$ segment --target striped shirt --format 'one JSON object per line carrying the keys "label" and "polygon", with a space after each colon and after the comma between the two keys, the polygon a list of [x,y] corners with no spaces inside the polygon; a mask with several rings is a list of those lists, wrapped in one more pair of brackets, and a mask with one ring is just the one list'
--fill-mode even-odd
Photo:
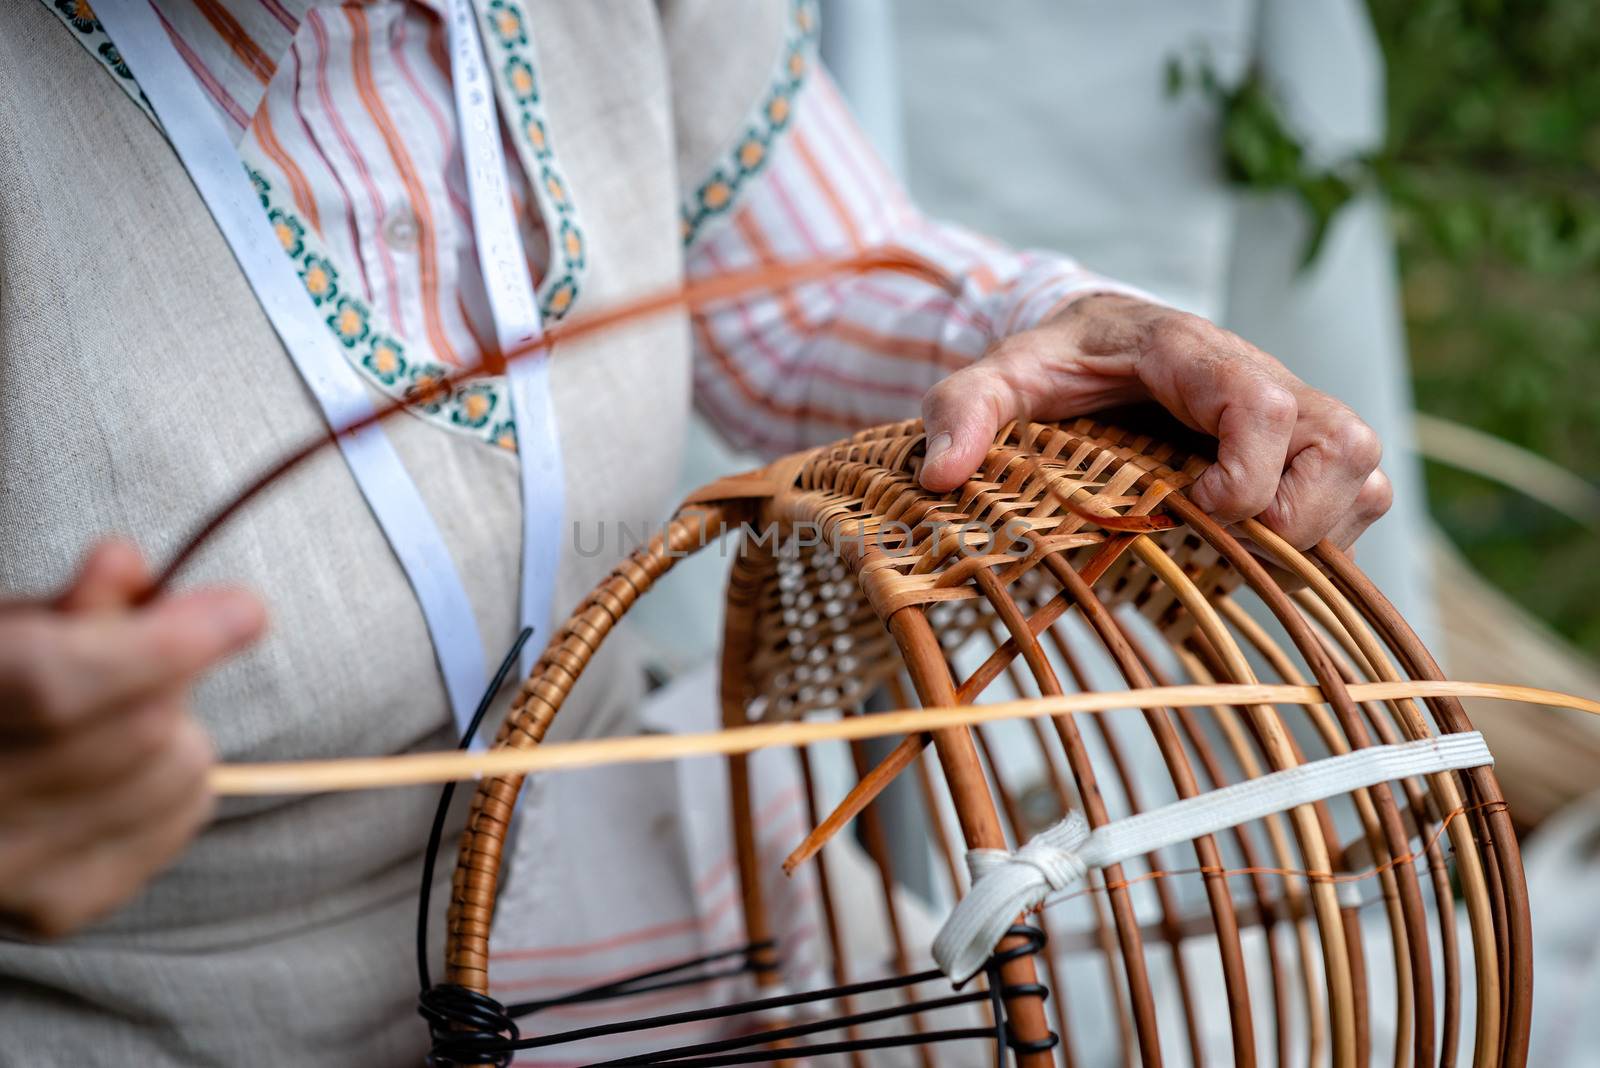
{"label": "striped shirt", "polygon": [[[913,414],[923,392],[945,374],[978,357],[994,339],[1033,325],[1075,293],[1121,289],[1056,254],[1018,252],[920,213],[868,143],[812,50],[814,13],[796,0],[776,92],[762,106],[772,136],[731,146],[737,175],[684,176],[684,256],[690,278],[770,262],[890,245],[911,249],[962,282],[955,297],[919,279],[884,273],[726,303],[693,318],[695,399],[700,410],[736,446],[771,454],[836,438],[859,427]],[[231,133],[283,244],[359,373],[394,397],[448,370],[485,358],[493,371],[495,336],[479,271],[457,130],[442,0],[315,3],[308,0],[157,0],[163,22]],[[580,303],[586,259],[581,194],[568,188],[542,115],[538,91],[537,28],[515,0],[479,0],[477,5],[500,99],[509,179],[532,275],[546,319],[560,319]],[[491,376],[420,416],[499,445],[515,447],[515,433],[502,378]],[[56,12],[92,42],[97,26],[84,0],[53,0]],[[116,70],[121,60],[107,43],[97,53]]]}

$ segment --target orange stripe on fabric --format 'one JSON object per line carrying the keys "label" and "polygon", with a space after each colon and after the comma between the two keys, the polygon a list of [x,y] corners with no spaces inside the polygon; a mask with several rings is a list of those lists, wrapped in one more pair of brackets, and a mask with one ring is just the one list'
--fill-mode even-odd
{"label": "orange stripe on fabric", "polygon": [[748,379],[736,363],[714,338],[709,328],[701,317],[693,318],[693,327],[699,336],[701,349],[712,358],[723,378],[731,382],[746,401],[774,416],[795,423],[820,423],[849,430],[859,429],[867,421],[809,403],[795,405],[778,402],[756,388]]}
{"label": "orange stripe on fabric", "polygon": [[195,0],[196,7],[234,54],[259,81],[264,86],[270,82],[276,67],[275,63],[246,32],[243,27],[218,0]]}
{"label": "orange stripe on fabric", "polygon": [[382,135],[405,189],[418,226],[419,238],[419,262],[425,330],[436,354],[450,363],[459,366],[463,363],[445,334],[439,308],[439,284],[434,223],[420,179],[401,138],[379,95],[373,75],[370,48],[371,37],[365,12],[359,7],[344,8],[353,29],[352,51],[356,84],[367,111]]}
{"label": "orange stripe on fabric", "polygon": [[832,179],[818,160],[802,130],[796,128],[791,137],[798,157],[829,204],[847,234],[852,250],[858,252],[862,250],[864,245],[857,223]]}
{"label": "orange stripe on fabric", "polygon": [[1018,320],[1020,315],[1035,298],[1060,281],[1060,277],[1050,277],[1038,282],[1027,290],[1016,302],[1008,314],[1003,326],[1003,331],[1007,334],[1015,332],[1018,328]]}
{"label": "orange stripe on fabric", "polygon": [[[955,369],[965,366],[968,361],[956,354],[947,353],[937,341],[896,336],[882,333],[838,317],[823,323],[812,323],[807,320],[792,289],[786,289],[777,295],[785,320],[796,333],[806,338],[827,337],[847,342],[881,356]],[[754,220],[752,208],[746,207],[735,214],[734,223],[763,266],[780,263],[765,234]]]}
{"label": "orange stripe on fabric", "polygon": [[[753,211],[747,207],[737,212],[734,219],[735,226],[754,252],[759,262],[765,267],[781,262],[759,225],[755,220]],[[785,289],[776,294],[785,319],[791,329],[803,337],[809,337],[817,332],[818,326],[808,321],[799,305],[793,289]]]}
{"label": "orange stripe on fabric", "polygon": [[936,340],[902,337],[885,334],[847,320],[837,320],[828,324],[822,331],[826,336],[866,349],[878,355],[932,365],[954,370],[968,365],[970,361],[959,355],[948,352]]}
{"label": "orange stripe on fabric", "polygon": [[321,232],[320,218],[309,181],[303,172],[279,141],[272,123],[268,98],[264,96],[251,124],[259,143],[266,154],[287,178],[293,199],[300,212],[305,215],[313,228]]}

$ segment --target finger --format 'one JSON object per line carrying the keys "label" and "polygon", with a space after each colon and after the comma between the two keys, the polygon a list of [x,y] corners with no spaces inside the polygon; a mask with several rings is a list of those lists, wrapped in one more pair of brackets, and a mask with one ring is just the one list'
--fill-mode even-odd
{"label": "finger", "polygon": [[930,491],[945,492],[957,487],[977,470],[1002,425],[1021,415],[1018,394],[994,361],[983,360],[957,371],[930,389],[922,404],[927,446],[919,481]]}
{"label": "finger", "polygon": [[1380,468],[1372,472],[1366,479],[1353,504],[1341,521],[1335,525],[1328,535],[1328,540],[1341,549],[1349,549],[1366,530],[1386,513],[1393,503],[1394,495],[1391,482]]}
{"label": "finger", "polygon": [[133,542],[120,538],[108,538],[98,543],[91,549],[73,582],[57,601],[58,608],[71,612],[84,612],[127,606],[135,596],[148,586],[150,578],[144,559]]}
{"label": "finger", "polygon": [[8,895],[8,911],[19,915],[29,926],[46,937],[59,937],[100,917],[133,896],[153,876],[168,866],[207,823],[215,802],[206,785],[205,770],[209,763],[209,744],[202,733],[188,736],[182,750],[166,763],[169,781],[180,785],[165,795],[165,806],[146,810],[142,817],[75,849],[62,863],[40,864],[14,897]]}
{"label": "finger", "polygon": [[1258,515],[1272,503],[1282,474],[1295,421],[1296,406],[1292,393],[1264,377],[1249,375],[1212,384],[1224,396],[1213,419],[1203,417],[1202,421],[1213,425],[1201,427],[1218,437],[1217,459],[1194,484],[1189,493],[1194,502],[1220,522],[1229,523]]}
{"label": "finger", "polygon": [[81,729],[45,738],[35,743],[22,742],[0,748],[0,804],[19,804],[22,797],[47,800],[91,786],[104,786],[155,758],[168,743],[186,709],[180,694],[171,694],[137,701],[122,711],[93,718]]}
{"label": "finger", "polygon": [[264,630],[265,612],[257,599],[243,591],[207,590],[169,598],[136,612],[73,617],[36,613],[9,625],[0,644],[0,707],[10,712],[0,730],[59,730],[74,727],[93,714],[182,683],[253,641]]}
{"label": "finger", "polygon": [[93,789],[81,790],[69,796],[29,798],[21,810],[7,814],[8,838],[27,837],[27,867],[48,873],[69,865],[86,850],[97,849],[132,835],[181,804],[188,794],[206,789],[206,775],[215,758],[209,739],[195,720],[185,715],[177,721],[158,755]]}
{"label": "finger", "polygon": [[1229,333],[1193,316],[1170,316],[1153,328],[1135,370],[1151,396],[1181,421],[1218,439],[1217,459],[1190,488],[1191,499],[1220,522],[1229,523],[1257,515],[1272,502],[1286,459],[1299,408],[1295,393],[1284,383],[1296,381],[1276,361]]}
{"label": "finger", "polygon": [[1349,408],[1327,396],[1308,389],[1300,395],[1300,415],[1291,438],[1288,461],[1271,505],[1261,514],[1262,521],[1299,550],[1309,548],[1350,517],[1351,510],[1371,474],[1377,470],[1382,452],[1379,436]]}

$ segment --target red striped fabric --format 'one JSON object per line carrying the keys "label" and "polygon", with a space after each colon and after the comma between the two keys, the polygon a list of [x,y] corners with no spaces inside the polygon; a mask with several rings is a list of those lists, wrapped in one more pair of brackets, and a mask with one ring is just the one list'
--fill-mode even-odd
{"label": "red striped fabric", "polygon": [[[700,411],[737,445],[768,453],[814,444],[868,424],[915,414],[921,394],[943,375],[980,355],[999,335],[1031,326],[1075,292],[1110,287],[1062,256],[1020,253],[922,216],[867,142],[824,70],[812,63],[807,83],[785,106],[786,121],[760,152],[760,168],[738,186],[737,199],[721,218],[697,229],[685,255],[689,275],[894,243],[917,252],[964,281],[959,297],[899,276],[853,278],[778,296],[730,302],[694,323],[696,400]],[[364,320],[345,324],[398,338],[412,360],[454,365],[480,356],[493,332],[481,289],[456,132],[445,29],[438,5],[420,0],[402,5],[305,5],[302,0],[158,0],[182,55],[236,131],[242,157],[276,188],[337,272],[342,296],[360,298]],[[535,279],[546,276],[552,231],[508,134],[512,181]],[[604,211],[578,188],[565,191],[585,211]],[[528,55],[536,62],[539,26],[524,21],[533,43]],[[705,176],[684,176],[686,191],[698,188]]]}

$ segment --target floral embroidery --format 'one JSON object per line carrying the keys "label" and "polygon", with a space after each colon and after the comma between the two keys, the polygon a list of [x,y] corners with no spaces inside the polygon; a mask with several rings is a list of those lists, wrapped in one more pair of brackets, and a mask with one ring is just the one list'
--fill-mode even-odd
{"label": "floral embroidery", "polygon": [[685,245],[690,244],[710,221],[726,214],[735,202],[740,188],[767,164],[777,136],[786,130],[792,118],[794,102],[812,67],[818,21],[812,0],[792,0],[790,21],[775,78],[751,116],[745,131],[737,138],[721,162],[691,194],[682,208],[681,236]]}
{"label": "floral embroidery", "polygon": [[74,28],[83,33],[93,33],[102,29],[101,25],[90,4],[85,0],[55,0],[55,7],[69,22]]}
{"label": "floral embroidery", "polygon": [[496,38],[507,48],[526,45],[528,41],[521,12],[517,8],[503,0],[491,0],[488,6],[488,19]]}
{"label": "floral embroidery", "polygon": [[88,0],[43,0],[46,6],[63,24],[75,32],[81,44],[109,71],[114,74],[137,106],[154,122],[159,126],[150,103],[135,81],[132,72],[105,31]]}
{"label": "floral embroidery", "polygon": [[541,175],[542,182],[549,199],[559,212],[567,212],[570,208],[566,188],[559,175],[547,167]]}
{"label": "floral embroidery", "polygon": [[403,345],[393,338],[382,334],[374,334],[369,349],[360,362],[385,386],[393,386],[400,382],[406,371],[407,363],[403,354]]}
{"label": "floral embroidery", "polygon": [[505,64],[505,80],[517,102],[527,106],[538,102],[537,86],[532,66],[520,57],[513,57]]}
{"label": "floral embroidery", "polygon": [[324,257],[314,254],[306,254],[301,262],[299,273],[303,283],[316,305],[321,306],[333,300],[338,294],[338,272]]}
{"label": "floral embroidery", "polygon": [[569,264],[575,268],[582,268],[585,264],[585,247],[581,231],[568,219],[563,219],[558,237],[563,252]]}
{"label": "floral embroidery", "polygon": [[542,314],[551,319],[559,319],[568,312],[577,294],[577,285],[575,280],[570,275],[562,277],[543,299],[541,306]]}
{"label": "floral embroidery", "polygon": [[285,252],[294,260],[299,276],[315,305],[325,310],[328,327],[349,354],[351,364],[371,383],[392,398],[413,401],[411,411],[437,426],[471,434],[486,443],[504,447],[510,423],[503,377],[479,379],[442,394],[437,388],[450,371],[438,362],[413,360],[404,342],[381,327],[377,313],[357,297],[340,291],[340,274],[317,244],[318,236],[288,209],[273,202],[273,186],[263,175],[247,166],[247,172],[261,199],[269,220]]}
{"label": "floral embroidery", "polygon": [[555,321],[568,313],[579,298],[582,278],[587,265],[587,243],[570,187],[553,150],[547,118],[538,85],[534,44],[528,28],[531,24],[519,0],[490,0],[480,17],[488,29],[485,35],[492,56],[491,69],[495,70],[500,101],[508,116],[517,116],[512,128],[522,135],[513,139],[551,235],[550,262],[539,292],[540,306],[545,317]]}
{"label": "floral embroidery", "polygon": [[523,119],[524,123],[523,132],[536,157],[540,159],[548,159],[549,153],[547,137],[543,123],[531,115],[525,115]]}
{"label": "floral embroidery", "polygon": [[763,137],[753,132],[746,140],[741,143],[737,151],[737,159],[739,167],[741,173],[753,172],[761,167],[766,158],[767,142]]}
{"label": "floral embroidery", "polygon": [[[347,351],[351,366],[387,396],[414,401],[410,410],[430,423],[514,452],[517,440],[504,377],[481,378],[444,392],[437,388],[450,372],[442,363],[413,361],[403,341],[384,330],[376,312],[355,296],[342,291],[340,274],[320,245],[318,235],[288,208],[275,203],[271,181],[248,164],[244,167],[275,235],[315,305],[323,311],[329,329]],[[576,297],[587,248],[564,178],[557,169],[542,114],[537,113],[537,84],[530,54],[513,56],[526,76],[514,78],[527,97],[520,119],[523,142],[537,162],[522,161],[528,174],[540,176],[535,185],[549,221],[560,220],[552,246],[552,270],[542,290],[541,304],[545,315],[554,320],[568,311]],[[44,0],[45,4],[118,81],[159,130],[161,125],[133,76],[85,0]],[[489,0],[494,37],[504,48],[528,49],[527,22],[515,0]]]}
{"label": "floral embroidery", "polygon": [[247,166],[247,173],[262,199],[269,221],[285,251],[295,262],[300,277],[314,303],[326,310],[326,324],[350,355],[351,364],[386,395],[411,402],[411,411],[437,426],[471,434],[488,444],[514,449],[515,442],[503,377],[478,379],[444,392],[438,388],[451,370],[438,362],[413,360],[404,342],[379,326],[377,313],[358,297],[340,292],[339,273],[322,250],[316,247],[317,235],[288,209],[275,203],[270,180]]}
{"label": "floral embroidery", "polygon": [[338,299],[334,312],[326,319],[336,338],[347,348],[353,348],[368,336],[369,330],[370,311],[362,301],[346,296]]}
{"label": "floral embroidery", "polygon": [[509,451],[515,452],[517,448],[516,430],[513,421],[507,420],[497,425],[490,436],[494,444]]}
{"label": "floral embroidery", "polygon": [[97,53],[110,68],[122,79],[132,80],[132,74],[113,43],[108,40],[99,46]]}
{"label": "floral embroidery", "polygon": [[450,420],[458,425],[474,428],[480,428],[486,424],[494,407],[495,399],[492,390],[480,383],[470,383],[457,390],[456,403],[450,414]]}
{"label": "floral embroidery", "polygon": [[444,412],[448,397],[440,396],[439,387],[448,374],[448,369],[440,364],[429,362],[414,366],[409,373],[409,384],[403,395],[417,408],[432,415],[438,415]]}
{"label": "floral embroidery", "polygon": [[280,210],[274,209],[269,212],[269,219],[276,235],[285,252],[293,259],[298,259],[304,250],[304,227],[297,219]]}

